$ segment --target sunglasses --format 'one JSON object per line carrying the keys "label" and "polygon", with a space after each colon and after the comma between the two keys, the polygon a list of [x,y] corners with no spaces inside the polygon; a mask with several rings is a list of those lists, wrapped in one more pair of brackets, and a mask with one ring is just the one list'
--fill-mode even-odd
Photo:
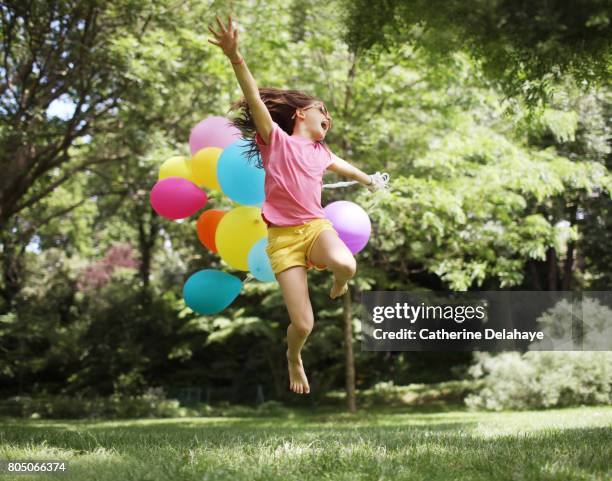
{"label": "sunglasses", "polygon": [[321,105],[312,105],[302,109],[305,110],[306,110],[314,108],[318,108],[319,111],[324,114],[324,115],[329,116],[329,114],[324,104],[319,104]]}
{"label": "sunglasses", "polygon": [[329,121],[329,127],[331,130],[332,122],[332,118],[328,111],[327,110],[324,104],[319,104],[321,105],[312,105],[302,109],[303,111],[308,110],[313,108],[317,108]]}

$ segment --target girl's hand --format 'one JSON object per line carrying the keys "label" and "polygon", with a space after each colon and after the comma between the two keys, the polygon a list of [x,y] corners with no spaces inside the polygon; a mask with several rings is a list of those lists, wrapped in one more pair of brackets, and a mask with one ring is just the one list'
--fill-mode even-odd
{"label": "girl's hand", "polygon": [[238,59],[238,31],[233,28],[231,14],[228,18],[228,28],[225,27],[217,15],[216,20],[219,26],[220,32],[216,32],[210,25],[208,27],[211,33],[215,36],[216,40],[208,39],[208,42],[221,48],[226,56],[230,58],[233,61]]}
{"label": "girl's hand", "polygon": [[371,183],[367,187],[371,192],[375,192],[381,189],[388,189],[389,175],[390,174],[377,172],[371,175],[370,176]]}

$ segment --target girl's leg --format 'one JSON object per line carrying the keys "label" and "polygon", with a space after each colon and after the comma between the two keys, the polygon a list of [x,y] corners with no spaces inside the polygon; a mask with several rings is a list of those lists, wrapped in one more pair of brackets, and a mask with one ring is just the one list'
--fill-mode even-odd
{"label": "girl's leg", "polygon": [[300,352],[308,336],[312,330],[314,322],[314,317],[308,290],[306,268],[299,266],[295,266],[276,274],[288,312],[291,322],[287,330],[287,338],[288,346],[287,355],[291,390],[300,394],[309,394],[309,385],[303,367]]}
{"label": "girl's leg", "polygon": [[334,277],[334,284],[330,292],[330,297],[334,299],[344,294],[348,290],[347,282],[356,274],[356,262],[354,257],[350,251],[336,233],[330,230],[325,230],[320,233],[313,246],[310,253],[310,261],[318,265],[327,265],[333,273]]}

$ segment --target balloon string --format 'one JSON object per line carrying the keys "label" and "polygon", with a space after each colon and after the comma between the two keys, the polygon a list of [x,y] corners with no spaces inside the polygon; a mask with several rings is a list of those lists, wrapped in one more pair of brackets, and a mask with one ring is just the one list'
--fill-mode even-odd
{"label": "balloon string", "polygon": [[353,185],[359,183],[356,181],[347,181],[345,182],[341,182],[329,184],[325,184],[324,183],[323,188],[339,188],[348,186]]}
{"label": "balloon string", "polygon": [[[338,188],[346,187],[359,183],[358,181],[342,181],[344,182],[340,182],[328,184],[324,184],[322,187],[327,189]],[[380,176],[385,183],[385,187],[386,186],[388,181],[389,181],[389,174],[387,173],[382,173],[381,176]],[[377,174],[379,174],[378,171]]]}
{"label": "balloon string", "polygon": [[251,273],[247,274],[247,275],[243,281],[243,285],[247,283],[253,279],[254,279],[254,277]]}

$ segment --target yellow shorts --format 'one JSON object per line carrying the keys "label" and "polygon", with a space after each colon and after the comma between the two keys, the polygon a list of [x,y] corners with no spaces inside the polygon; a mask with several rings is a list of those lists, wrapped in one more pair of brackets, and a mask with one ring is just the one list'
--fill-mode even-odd
{"label": "yellow shorts", "polygon": [[309,259],[311,250],[320,233],[326,230],[331,230],[337,234],[331,222],[327,219],[316,219],[300,225],[281,227],[268,227],[268,245],[266,249],[271,265],[272,269],[275,274],[279,273],[293,266],[303,266],[309,269],[314,268],[318,270],[324,270],[328,266],[318,266],[311,263]]}

